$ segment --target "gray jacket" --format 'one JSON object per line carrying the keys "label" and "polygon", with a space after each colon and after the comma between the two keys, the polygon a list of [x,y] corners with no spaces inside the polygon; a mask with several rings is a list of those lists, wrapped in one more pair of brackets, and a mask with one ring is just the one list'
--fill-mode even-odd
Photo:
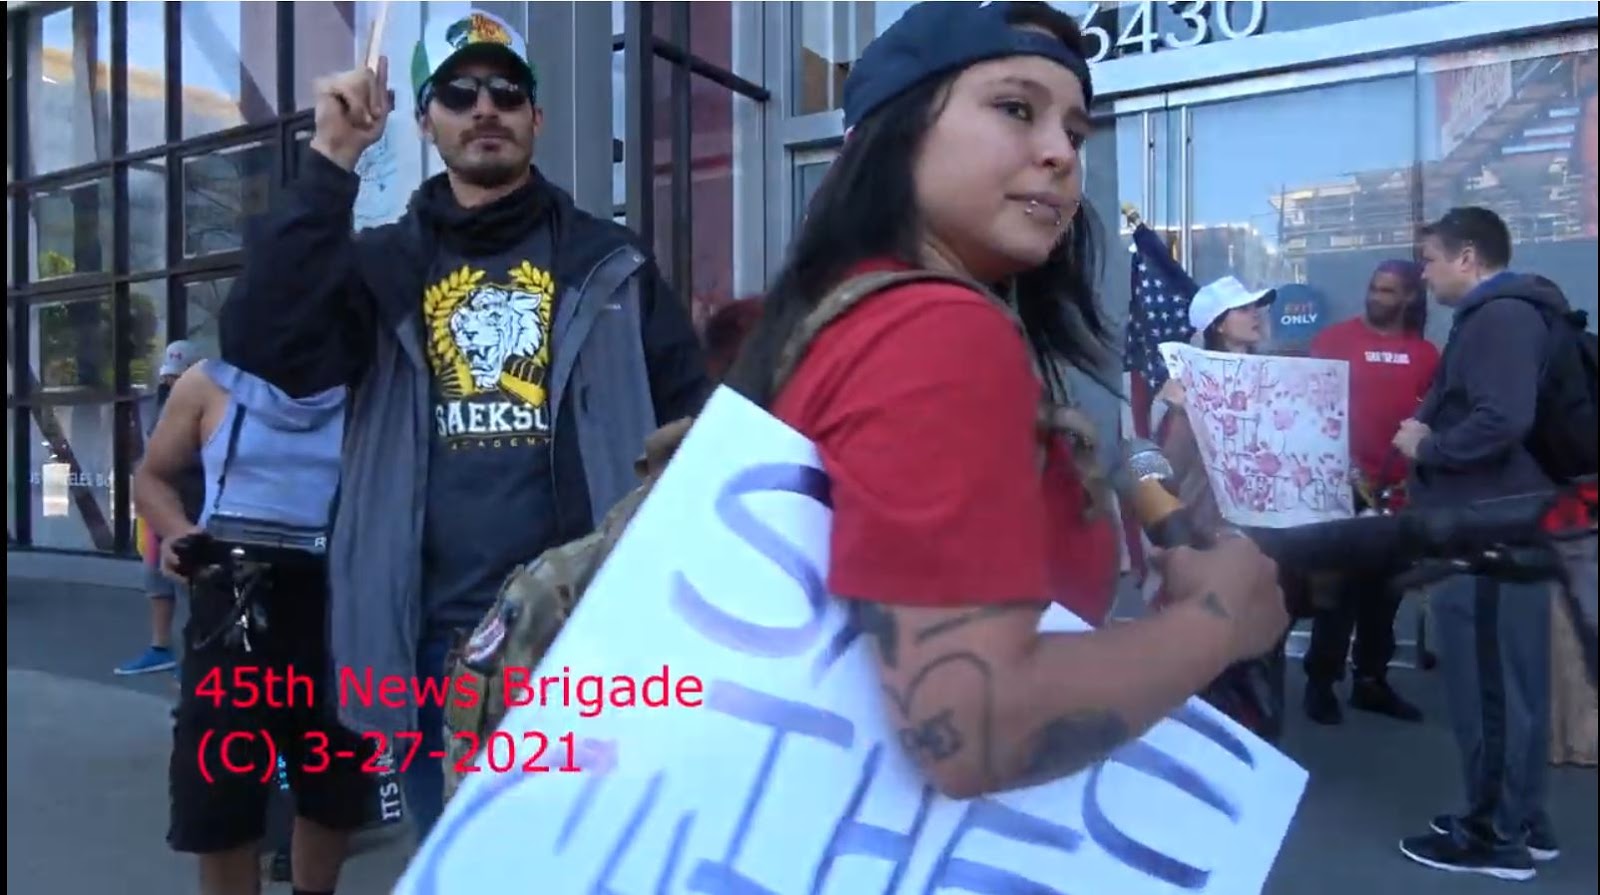
{"label": "gray jacket", "polygon": [[[341,383],[352,387],[340,486],[330,540],[330,644],[335,674],[414,679],[422,624],[422,551],[430,427],[430,373],[423,346],[422,289],[435,243],[414,207],[397,223],[352,235],[352,210],[360,180],[311,151],[301,179],[270,214],[252,223],[246,234],[246,263],[221,316],[221,349],[224,359],[298,397]],[[707,390],[702,354],[687,313],[628,230],[578,211],[567,194],[546,183],[553,195],[556,238],[555,279],[561,286],[553,322],[550,382],[553,463],[560,542],[584,535],[637,482],[632,463],[642,451],[645,436],[659,425],[696,412]],[[339,717],[351,730],[393,733],[416,728],[415,705],[389,707],[344,699]]]}

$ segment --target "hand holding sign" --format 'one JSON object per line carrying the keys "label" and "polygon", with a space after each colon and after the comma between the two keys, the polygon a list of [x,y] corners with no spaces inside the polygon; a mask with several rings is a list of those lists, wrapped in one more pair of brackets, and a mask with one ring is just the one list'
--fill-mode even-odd
{"label": "hand holding sign", "polygon": [[1348,518],[1354,514],[1349,477],[1349,365],[1345,361],[1207,351],[1179,343],[1164,343],[1158,347],[1172,376],[1183,383],[1189,417],[1219,511],[1232,524],[1245,527],[1278,528]]}
{"label": "hand holding sign", "polygon": [[[829,487],[813,445],[726,388],[715,395],[546,657],[540,674],[567,667],[611,675],[647,675],[666,665],[707,683],[701,707],[607,712],[590,720],[559,704],[512,709],[501,728],[513,732],[572,728],[580,740],[582,774],[475,775],[467,779],[394,891],[402,894],[537,890],[545,894],[608,892],[926,895],[933,892],[1113,892],[1123,895],[1259,892],[1303,791],[1305,771],[1198,700],[1083,774],[996,796],[960,801],[939,797],[909,761],[879,695],[868,642],[824,587],[831,519]],[[1083,623],[1056,606],[1044,618],[1045,630],[1083,630]]]}

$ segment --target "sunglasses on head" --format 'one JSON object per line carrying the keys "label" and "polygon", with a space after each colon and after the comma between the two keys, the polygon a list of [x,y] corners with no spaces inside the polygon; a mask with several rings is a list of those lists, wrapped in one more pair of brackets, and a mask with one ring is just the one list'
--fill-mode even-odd
{"label": "sunglasses on head", "polygon": [[498,111],[511,112],[521,109],[530,100],[529,92],[524,83],[499,75],[484,78],[462,75],[432,86],[433,98],[448,110],[457,113],[466,112],[475,106],[481,91],[487,89],[492,103]]}

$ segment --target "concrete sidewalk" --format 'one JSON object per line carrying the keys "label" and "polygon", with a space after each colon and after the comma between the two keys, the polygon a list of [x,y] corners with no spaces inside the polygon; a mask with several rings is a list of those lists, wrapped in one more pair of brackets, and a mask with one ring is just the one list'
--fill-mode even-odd
{"label": "concrete sidewalk", "polygon": [[[164,841],[167,822],[166,768],[175,685],[167,675],[115,678],[110,669],[142,648],[147,627],[143,597],[128,590],[7,580],[8,695],[7,740],[8,891],[30,895],[80,895],[194,893],[194,861],[168,851]],[[1423,725],[1405,725],[1353,712],[1341,728],[1317,728],[1293,713],[1285,750],[1311,771],[1311,783],[1267,889],[1269,895],[1482,895],[1516,890],[1560,895],[1595,892],[1597,877],[1597,778],[1594,769],[1554,769],[1550,807],[1565,854],[1526,886],[1427,870],[1400,857],[1395,841],[1423,830],[1432,814],[1459,807],[1459,769],[1436,675],[1399,671],[1395,683],[1429,713]],[[389,891],[410,853],[410,831],[396,830],[362,842],[363,850],[348,863],[339,892],[372,895]],[[1297,706],[1302,675],[1292,662],[1291,697]],[[289,893],[281,884],[265,891]]]}
{"label": "concrete sidewalk", "polygon": [[[168,823],[167,767],[171,741],[170,710],[177,694],[176,679],[166,673],[116,678],[110,670],[145,646],[148,628],[143,596],[129,590],[8,580],[7,595],[7,822],[7,891],[27,895],[187,895],[198,892],[194,859],[172,852],[164,842]],[[410,829],[394,827],[363,835],[344,871],[339,892],[366,895],[389,892],[412,851]],[[271,895],[289,895],[289,884],[271,884],[262,890]]]}

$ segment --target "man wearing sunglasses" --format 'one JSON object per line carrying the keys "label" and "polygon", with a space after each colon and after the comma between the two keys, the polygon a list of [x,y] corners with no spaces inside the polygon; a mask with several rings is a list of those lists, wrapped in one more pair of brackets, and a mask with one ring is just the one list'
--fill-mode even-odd
{"label": "man wearing sunglasses", "polygon": [[[666,286],[634,233],[583,212],[531,162],[544,119],[522,36],[493,14],[477,11],[429,25],[410,62],[419,129],[443,159],[446,172],[423,182],[400,221],[352,235],[352,211],[360,181],[353,172],[362,153],[382,136],[392,104],[388,61],[318,82],[313,136],[299,179],[280,206],[246,233],[246,265],[222,314],[221,353],[230,362],[299,397],[340,383],[352,387],[341,487],[329,550],[331,651],[340,675],[406,682],[443,675],[447,655],[481,619],[510,570],[556,544],[582,536],[637,482],[632,464],[655,427],[696,411],[707,389],[703,359],[686,310]],[[424,836],[442,809],[443,770],[424,756],[442,751],[442,707],[409,698],[343,702],[340,719],[353,730],[372,735],[419,731],[426,737],[406,770],[407,810]]]}

